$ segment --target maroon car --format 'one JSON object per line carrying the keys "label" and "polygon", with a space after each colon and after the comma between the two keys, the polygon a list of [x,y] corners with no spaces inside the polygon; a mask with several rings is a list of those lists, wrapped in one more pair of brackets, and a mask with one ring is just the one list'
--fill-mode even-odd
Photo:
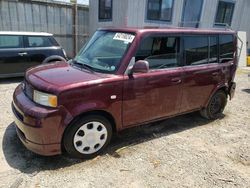
{"label": "maroon car", "polygon": [[26,72],[25,81],[17,87],[14,93],[12,107],[15,119],[17,134],[25,146],[33,152],[43,155],[52,155],[59,154],[64,150],[74,157],[89,158],[96,156],[108,145],[113,133],[131,127],[170,117],[195,111],[200,111],[202,116],[209,119],[215,119],[221,115],[227,102],[228,95],[232,99],[235,88],[234,78],[237,65],[237,38],[235,32],[228,30],[207,30],[178,28],[146,29],[98,29],[88,43],[78,54],[75,58],[67,63],[57,63],[40,66],[31,69]]}

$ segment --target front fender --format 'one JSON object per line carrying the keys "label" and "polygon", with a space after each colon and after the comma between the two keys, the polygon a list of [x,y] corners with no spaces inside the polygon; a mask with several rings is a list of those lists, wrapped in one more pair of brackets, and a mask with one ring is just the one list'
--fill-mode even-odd
{"label": "front fender", "polygon": [[72,106],[70,112],[74,118],[71,120],[73,120],[80,116],[91,112],[95,112],[99,111],[104,112],[110,115],[114,120],[116,127],[116,128],[118,131],[123,129],[122,125],[121,110],[121,102],[117,102],[110,104],[111,103],[106,103],[102,101],[94,101],[90,102],[74,105],[73,109]]}
{"label": "front fender", "polygon": [[107,110],[103,110],[108,108],[108,105],[103,102],[99,101],[95,102],[91,102],[80,104],[74,107],[71,111],[73,115],[74,117],[75,115],[75,117],[80,115],[81,114],[89,112],[96,110],[102,110],[106,111]]}

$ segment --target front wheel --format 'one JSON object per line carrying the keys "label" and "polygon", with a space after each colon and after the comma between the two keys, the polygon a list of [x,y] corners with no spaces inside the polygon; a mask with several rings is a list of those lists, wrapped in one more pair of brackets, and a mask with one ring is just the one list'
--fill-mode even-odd
{"label": "front wheel", "polygon": [[112,128],[110,122],[105,118],[101,116],[95,115],[91,115],[82,118],[77,121],[70,126],[66,131],[64,135],[63,142],[65,149],[71,156],[79,158],[92,158],[96,156],[102,152],[104,148],[108,145],[111,139],[112,135]]}
{"label": "front wheel", "polygon": [[208,106],[200,111],[200,114],[207,119],[217,119],[217,118],[221,117],[222,114],[225,107],[227,103],[227,95],[222,91],[217,91],[212,97],[209,102]]}

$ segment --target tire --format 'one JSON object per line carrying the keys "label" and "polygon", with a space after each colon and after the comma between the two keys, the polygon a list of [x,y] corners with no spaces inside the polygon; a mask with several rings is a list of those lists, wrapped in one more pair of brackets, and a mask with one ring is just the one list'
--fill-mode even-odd
{"label": "tire", "polygon": [[71,156],[77,158],[81,158],[88,159],[93,158],[100,154],[109,143],[111,139],[112,135],[112,127],[109,121],[105,118],[101,116],[95,115],[90,115],[82,118],[77,121],[71,125],[69,125],[71,126],[64,131],[66,131],[63,138],[63,145],[67,153]]}
{"label": "tire", "polygon": [[227,96],[224,91],[220,91],[222,90],[218,91],[211,97],[211,98],[208,104],[208,106],[200,111],[201,116],[207,119],[212,120],[216,119],[222,116],[224,109],[227,103]]}

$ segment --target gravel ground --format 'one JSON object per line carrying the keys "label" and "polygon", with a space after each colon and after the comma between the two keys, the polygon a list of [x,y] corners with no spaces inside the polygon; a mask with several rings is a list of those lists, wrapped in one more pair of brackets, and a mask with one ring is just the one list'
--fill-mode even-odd
{"label": "gravel ground", "polygon": [[18,139],[15,130],[10,106],[14,89],[22,79],[10,79],[0,80],[0,108],[2,112],[0,115],[0,140],[2,144],[0,146],[0,187],[62,187],[156,187],[250,187],[250,78],[247,77],[250,70],[239,69],[237,72],[236,80],[237,86],[235,97],[232,101],[229,101],[222,118],[214,121],[207,121],[200,117],[198,113],[194,113],[173,118],[163,121],[127,130],[118,135],[113,139],[111,144],[103,155],[91,160],[83,161],[85,160],[72,159],[64,155],[51,157],[45,157],[39,156],[25,149]]}

